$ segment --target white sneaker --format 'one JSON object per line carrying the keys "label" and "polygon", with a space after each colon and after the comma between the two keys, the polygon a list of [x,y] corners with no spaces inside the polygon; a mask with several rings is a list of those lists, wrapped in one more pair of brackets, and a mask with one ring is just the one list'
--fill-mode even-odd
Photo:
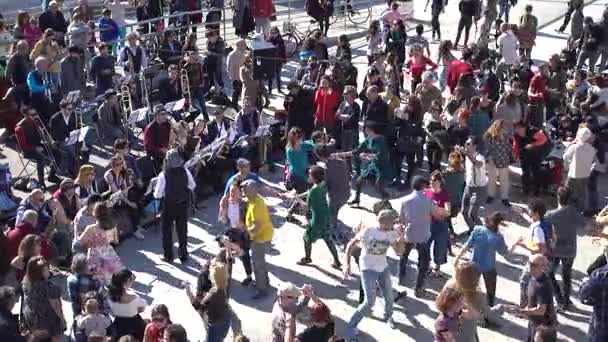
{"label": "white sneaker", "polygon": [[141,240],[143,240],[145,237],[143,233],[143,229],[142,228],[138,228],[134,233],[133,235],[136,239]]}

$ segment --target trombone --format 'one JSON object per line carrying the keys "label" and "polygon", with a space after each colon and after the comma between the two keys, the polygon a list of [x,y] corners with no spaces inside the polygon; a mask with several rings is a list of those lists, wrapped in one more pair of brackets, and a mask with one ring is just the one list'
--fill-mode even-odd
{"label": "trombone", "polygon": [[131,114],[133,110],[132,105],[132,101],[129,87],[128,83],[123,83],[120,88],[121,101],[121,105],[125,120],[125,123],[128,122],[128,118],[130,114]]}
{"label": "trombone", "polygon": [[[182,93],[183,97],[187,103],[188,107],[191,103],[191,95],[189,79],[187,68],[183,67],[180,72],[180,77]],[[186,109],[186,106],[183,108]]]}

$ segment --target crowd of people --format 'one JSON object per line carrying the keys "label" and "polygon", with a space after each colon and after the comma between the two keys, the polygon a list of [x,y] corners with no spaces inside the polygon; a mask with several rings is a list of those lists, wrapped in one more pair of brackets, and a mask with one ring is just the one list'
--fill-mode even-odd
{"label": "crowd of people", "polygon": [[[266,259],[275,231],[266,196],[280,197],[289,206],[286,221],[303,226],[301,265],[313,264],[313,243],[323,239],[333,259],[330,267],[350,276],[352,259],[359,268],[359,304],[343,331],[338,330],[329,307],[311,285],[280,284],[272,310],[272,342],[357,341],[359,322],[371,312],[379,290],[384,300],[384,321],[394,330],[393,306],[407,296],[409,257],[414,248],[418,255],[413,297],[430,299],[426,278],[445,276],[449,255],[455,270],[436,297],[435,341],[478,341],[477,326],[500,329],[504,311],[528,320],[528,341],[557,341],[559,313],[573,310],[573,296],[593,308],[587,339],[598,342],[608,339],[606,303],[608,235],[608,209],[603,209],[598,187],[606,166],[605,154],[608,77],[603,73],[608,54],[608,9],[598,23],[582,16],[583,2],[571,0],[561,34],[570,22],[571,31],[566,48],[538,66],[531,58],[539,23],[529,4],[516,24],[509,24],[510,1],[499,1],[499,20],[484,25],[497,28],[491,44],[481,37],[469,45],[470,27],[481,18],[481,1],[461,0],[458,6],[461,16],[453,43],[439,25],[446,2],[432,0],[432,42],[425,37],[422,24],[408,32],[397,2],[392,2],[367,31],[367,65],[363,84],[359,84],[348,37],[340,34],[334,55],[329,55],[326,40],[333,3],[307,1],[307,11],[320,24],[302,44],[296,73],[282,90],[282,69],[288,58],[279,28],[271,26],[272,0],[235,3],[234,27],[239,39],[229,48],[219,33],[223,1],[213,1],[203,10],[198,1],[171,1],[167,14],[198,10],[204,13],[172,17],[164,28],[162,1],[143,1],[131,5],[117,0],[105,2],[99,19],[85,0],[80,0],[77,8],[61,10],[61,2],[51,0],[37,18],[22,10],[12,27],[0,21],[0,64],[6,71],[7,90],[2,102],[15,110],[15,118],[2,118],[23,166],[34,162],[37,182],[27,181],[13,187],[27,192],[21,201],[12,192],[9,169],[0,169],[0,211],[12,213],[0,242],[0,337],[7,341],[63,341],[67,334],[76,341],[188,341],[185,327],[171,320],[170,307],[156,303],[147,318],[141,317],[149,303],[133,289],[137,267],[122,261],[117,251],[126,238],[145,239],[149,226],[161,225],[163,263],[189,264],[188,221],[203,200],[219,195],[218,225],[225,227],[216,239],[221,251],[203,264],[194,290],[185,283],[185,293],[205,323],[207,342],[224,341],[231,329],[235,341],[248,341],[237,312],[229,305],[235,259],[239,258],[246,274],[240,285],[252,289],[251,300],[262,300],[274,294]],[[519,305],[500,304],[496,294],[501,281],[496,253],[509,260],[518,249],[529,256],[520,278]],[[572,285],[578,233],[591,233],[601,245],[576,294]],[[376,223],[349,227],[338,218],[345,205],[362,210],[364,186],[370,184]],[[513,211],[529,221],[529,234],[507,247],[501,228]],[[246,39],[254,31],[275,48],[260,74]],[[274,123],[265,127],[264,94],[272,92],[273,84],[284,99],[284,109],[274,113]],[[271,173],[276,159],[286,160],[282,185],[270,185],[256,173],[267,164]],[[521,187],[526,206],[514,205],[515,190],[510,170],[517,162],[521,168]],[[67,292],[73,316],[67,320],[57,280],[67,275]],[[127,33],[125,11],[135,5],[139,26]],[[299,332],[295,320],[305,311],[310,311],[311,324]],[[110,151],[108,165],[93,165],[89,156]],[[163,38],[158,46],[145,45],[139,37],[156,33]],[[400,259],[398,270],[392,270],[387,254],[390,245]],[[392,273],[397,272],[398,287],[393,290]],[[438,43],[438,54],[431,56],[431,45]],[[203,48],[196,39],[203,30]],[[483,277],[485,297],[478,287]],[[561,264],[561,283],[555,278]],[[173,230],[179,247],[174,251]],[[558,208],[549,208],[555,197]]]}

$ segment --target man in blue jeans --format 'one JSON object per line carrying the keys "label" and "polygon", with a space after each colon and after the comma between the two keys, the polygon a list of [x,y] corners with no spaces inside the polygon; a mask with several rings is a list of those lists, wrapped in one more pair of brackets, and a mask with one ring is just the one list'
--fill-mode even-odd
{"label": "man in blue jeans", "polygon": [[[425,278],[430,265],[430,252],[429,241],[431,237],[431,218],[444,219],[449,213],[445,209],[437,207],[430,198],[426,197],[423,192],[429,185],[428,181],[424,178],[420,176],[415,176],[412,183],[413,192],[404,198],[401,208],[400,215],[400,222],[405,225],[405,234],[406,240],[404,252],[400,259],[399,276],[399,285],[404,286],[405,284],[407,267],[410,252],[415,248],[418,253],[418,271],[415,290],[415,296],[420,297],[424,296],[424,291],[423,287]],[[399,294],[395,300],[398,300],[406,295],[405,290]]]}
{"label": "man in blue jeans", "polygon": [[380,286],[385,303],[384,319],[392,329],[395,329],[395,324],[392,318],[393,306],[393,294],[391,280],[391,275],[388,265],[386,254],[390,245],[396,250],[400,248],[398,242],[403,241],[404,233],[402,228],[395,230],[394,226],[398,216],[394,210],[381,210],[378,215],[378,227],[370,227],[362,229],[348,244],[346,248],[345,268],[344,273],[346,278],[350,273],[350,265],[351,255],[358,244],[361,248],[361,255],[359,261],[359,265],[364,293],[364,299],[348,322],[347,333],[347,338],[354,338],[358,333],[356,326],[368,314],[375,303],[376,297],[376,285]]}

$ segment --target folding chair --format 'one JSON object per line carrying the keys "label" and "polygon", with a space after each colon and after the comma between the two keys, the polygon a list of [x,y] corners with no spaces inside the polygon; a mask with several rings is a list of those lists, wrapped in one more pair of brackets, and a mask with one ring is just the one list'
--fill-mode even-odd
{"label": "folding chair", "polygon": [[37,163],[36,162],[30,159],[25,158],[22,150],[19,145],[20,144],[16,144],[17,153],[20,161],[21,166],[22,164],[22,169],[16,178],[16,179],[20,179],[25,173],[25,175],[28,179],[31,178],[34,173],[28,170],[28,166],[33,163]]}

